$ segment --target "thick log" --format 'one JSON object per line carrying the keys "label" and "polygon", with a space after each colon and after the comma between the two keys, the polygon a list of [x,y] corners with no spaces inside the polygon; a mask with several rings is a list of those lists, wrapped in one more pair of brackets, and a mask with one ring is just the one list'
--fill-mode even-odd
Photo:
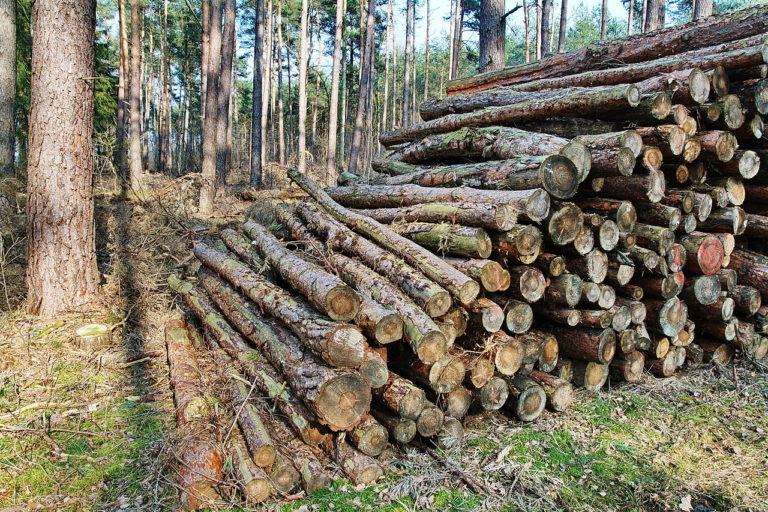
{"label": "thick log", "polygon": [[573,384],[583,388],[588,391],[597,391],[601,389],[607,381],[609,374],[609,368],[608,364],[603,364],[578,360],[573,360],[571,363],[572,366]]}
{"label": "thick log", "polygon": [[672,376],[677,368],[676,363],[676,357],[674,351],[669,351],[663,358],[646,360],[646,369],[658,377],[664,378]]}
{"label": "thick log", "polygon": [[[165,338],[168,355],[170,378],[173,388],[176,405],[176,416],[179,424],[193,427],[198,424],[197,430],[201,430],[204,425],[212,420],[212,411],[201,387],[200,374],[186,331],[186,327],[182,319],[174,318],[167,322],[165,328]],[[219,449],[200,431],[185,446],[180,459],[180,485],[183,493],[182,500],[187,510],[194,510],[208,505],[212,502],[219,502],[220,498],[215,486],[223,478],[223,458]]]}
{"label": "thick log", "polygon": [[381,344],[388,344],[402,339],[404,331],[404,325],[402,317],[396,312],[389,308],[384,306],[373,299],[365,293],[361,293],[362,303],[357,315],[353,322],[360,327],[366,336],[375,340]]}
{"label": "thick log", "polygon": [[681,271],[674,273],[669,273],[665,276],[647,275],[635,277],[634,284],[643,288],[645,297],[654,297],[668,299],[678,295],[681,291],[685,283],[685,276]]}
{"label": "thick log", "polygon": [[479,281],[485,291],[490,292],[506,291],[511,286],[511,277],[508,271],[501,266],[498,262],[492,260],[480,259],[467,259],[447,257],[445,261],[471,277]]}
{"label": "thick log", "polygon": [[647,248],[655,251],[664,256],[671,248],[675,241],[674,233],[671,229],[654,225],[637,223],[632,233],[636,238],[636,242],[639,246]]}
{"label": "thick log", "polygon": [[410,356],[410,351],[406,348],[396,344],[391,347],[390,354],[390,366],[395,368],[403,375],[422,385],[428,386],[438,393],[448,393],[461,384],[465,378],[466,369],[460,359],[449,354],[445,354],[432,364],[426,364]]}
{"label": "thick log", "polygon": [[494,374],[495,368],[493,361],[485,355],[467,351],[457,347],[452,347],[451,354],[461,360],[466,369],[465,383],[473,388],[481,388],[490,381]]}
{"label": "thick log", "polygon": [[533,310],[527,302],[511,299],[504,301],[503,306],[505,313],[505,325],[510,332],[516,334],[521,334],[527,332],[530,328],[533,322]]}
{"label": "thick log", "polygon": [[578,275],[584,279],[598,284],[604,281],[608,272],[608,258],[605,252],[598,249],[594,249],[588,253],[584,258],[574,258],[567,260],[567,268],[570,272]]}
{"label": "thick log", "polygon": [[526,225],[518,225],[508,231],[501,233],[495,233],[491,235],[493,248],[497,253],[503,256],[515,258],[525,264],[529,264],[536,260],[540,252],[543,241],[543,236],[541,230],[534,226]]}
{"label": "thick log", "polygon": [[578,276],[571,274],[564,274],[556,278],[553,278],[545,291],[545,303],[552,306],[563,306],[572,307],[578,304],[582,294],[583,286],[583,280]]}
{"label": "thick log", "polygon": [[358,288],[367,290],[376,301],[394,308],[400,315],[403,321],[404,337],[414,354],[422,361],[428,364],[434,363],[444,355],[450,344],[437,324],[404,294],[377,273],[361,263],[341,254],[335,253],[329,256],[329,262],[339,274],[341,278]]}
{"label": "thick log", "polygon": [[752,179],[760,172],[761,159],[757,152],[750,150],[737,150],[732,159],[727,162],[712,162],[716,167],[719,173],[728,176],[746,179]]}
{"label": "thick log", "polygon": [[763,299],[768,301],[768,258],[758,253],[746,250],[738,249],[731,254],[730,267],[736,271],[739,283],[753,287],[759,291]]}
{"label": "thick log", "polygon": [[344,439],[337,437],[335,441],[335,459],[346,475],[357,485],[369,485],[383,476],[384,470],[380,464],[374,459],[360,452],[348,444]]}
{"label": "thick log", "polygon": [[411,222],[452,223],[498,231],[505,231],[510,229],[517,223],[517,211],[515,205],[499,203],[423,203],[399,208],[385,208],[362,210],[352,210],[357,213],[365,215],[374,219],[383,224],[389,224],[397,222]]}
{"label": "thick log", "polygon": [[437,434],[435,442],[438,447],[444,450],[453,450],[461,447],[464,443],[464,429],[460,420],[450,416],[446,416],[441,429]]}
{"label": "thick log", "polygon": [[559,277],[565,270],[565,259],[560,255],[549,253],[540,253],[537,258],[533,263],[533,265],[540,269],[549,277]]}
{"label": "thick log", "polygon": [[716,237],[705,233],[699,234],[694,233],[680,238],[680,243],[685,248],[687,255],[686,269],[692,272],[707,275],[717,273],[721,268],[725,254],[722,242]]}
{"label": "thick log", "polygon": [[[575,165],[570,159],[562,155],[537,156],[525,155],[515,155],[515,157],[485,162],[460,164],[422,168],[415,166],[411,174],[377,180],[376,183],[391,185],[413,184],[428,187],[471,187],[479,189],[512,190],[524,190],[538,188],[543,188],[556,198],[567,199],[574,195],[582,177]],[[628,165],[634,166],[634,158],[624,154],[624,159],[620,162],[622,172],[628,172]],[[604,161],[603,167],[608,167],[609,163]]]}
{"label": "thick log", "polygon": [[387,147],[419,139],[432,134],[450,132],[461,128],[511,124],[565,115],[578,115],[583,112],[597,113],[633,107],[639,103],[641,96],[640,89],[633,85],[618,85],[568,94],[558,98],[531,100],[513,105],[487,108],[472,112],[460,114],[451,114],[437,119],[416,124],[380,135],[380,142]]}
{"label": "thick log", "polygon": [[751,286],[738,285],[733,288],[729,295],[733,300],[735,304],[735,311],[741,315],[750,316],[756,314],[761,307],[762,303],[762,299],[759,291]]}
{"label": "thick log", "polygon": [[674,230],[678,228],[682,219],[682,214],[680,209],[662,204],[658,203],[635,203],[635,207],[637,212],[638,220],[647,224],[652,224]]}
{"label": "thick log", "polygon": [[527,376],[539,384],[545,392],[547,398],[546,403],[547,408],[553,411],[560,412],[569,408],[573,402],[574,398],[574,392],[572,384],[551,374],[538,371],[533,371]]}
{"label": "thick log", "polygon": [[454,224],[443,223],[438,224],[419,222],[402,224],[393,224],[389,226],[392,231],[422,246],[444,254],[448,253],[459,256],[474,258],[488,258],[492,250],[492,244],[491,239],[487,232],[481,228],[470,227]]}
{"label": "thick log", "polygon": [[464,304],[469,303],[476,298],[480,290],[479,284],[415,243],[393,232],[380,223],[361,215],[353,213],[339,205],[313,181],[292,168],[288,172],[290,178],[309,194],[337,220],[365,234],[384,247],[392,251],[423,272],[439,285],[443,286]]}
{"label": "thick log", "polygon": [[[426,399],[424,391],[407,379],[390,372],[388,382],[380,388],[372,390],[376,400],[384,404],[392,411],[402,418],[413,420],[417,419],[425,405]],[[375,417],[375,413],[377,408],[373,408]]]}
{"label": "thick log", "polygon": [[367,455],[374,457],[380,455],[387,446],[388,442],[388,430],[382,425],[372,416],[369,414],[364,416],[360,421],[353,429],[349,431],[346,438],[361,452]]}
{"label": "thick log", "polygon": [[616,335],[612,329],[596,329],[570,328],[551,325],[550,330],[557,337],[560,352],[567,358],[598,362],[602,364],[608,364],[615,354],[616,344]]}
{"label": "thick log", "polygon": [[719,298],[714,302],[707,305],[703,305],[698,303],[688,303],[689,311],[689,315],[697,319],[708,320],[716,320],[729,321],[733,316],[735,307],[735,303],[733,299],[728,296],[723,298]]}
{"label": "thick log", "polygon": [[417,432],[424,437],[431,437],[436,436],[441,429],[446,415],[433,403],[427,402],[427,403],[416,421]]}
{"label": "thick log", "polygon": [[714,186],[722,187],[726,192],[728,202],[733,205],[738,206],[742,205],[744,203],[746,194],[743,182],[740,177],[715,177],[709,181]]}
{"label": "thick log", "polygon": [[260,253],[272,268],[276,270],[285,281],[307,298],[315,307],[329,315],[331,319],[344,322],[352,320],[359,311],[361,300],[355,291],[334,275],[330,274],[320,267],[287,249],[262,225],[252,222],[247,222],[242,226],[246,232],[253,240]]}
{"label": "thick log", "polygon": [[445,289],[426,277],[423,273],[407,263],[404,260],[354,232],[330,216],[309,204],[301,204],[297,210],[311,229],[321,234],[325,239],[330,249],[339,249],[358,258],[369,267],[397,286],[429,315],[435,317],[446,313],[451,308],[451,297]]}
{"label": "thick log", "polygon": [[637,266],[649,271],[655,271],[660,267],[661,259],[656,251],[639,246],[635,246],[626,251],[631,259]]}
{"label": "thick log", "polygon": [[522,376],[518,376],[508,379],[509,389],[509,398],[505,406],[510,410],[522,421],[528,422],[533,421],[540,416],[546,406],[547,398],[544,389],[534,380],[530,378]]}
{"label": "thick log", "polygon": [[632,351],[631,352],[619,354],[610,362],[609,375],[612,378],[630,383],[636,383],[641,382],[644,368],[645,357],[641,351]]}
{"label": "thick log", "polygon": [[692,138],[700,143],[702,150],[709,152],[717,156],[720,161],[727,162],[733,158],[738,147],[738,143],[733,134],[727,131],[711,130],[713,131],[700,131]]}
{"label": "thick log", "polygon": [[[367,382],[357,374],[328,367],[305,350],[296,337],[288,329],[261,315],[254,306],[237,293],[233,288],[211,274],[203,271],[200,278],[209,294],[214,297],[229,321],[252,342],[258,347],[260,351],[283,375],[296,394],[315,415],[319,421],[333,430],[345,430],[353,426],[368,409],[371,397]],[[206,306],[201,293],[195,293],[188,282],[175,285],[171,281],[170,285],[184,296],[186,302],[198,304],[199,310],[214,322],[213,308],[209,302]],[[223,321],[220,316],[215,325],[219,328]]]}
{"label": "thick log", "polygon": [[503,309],[495,302],[487,298],[478,298],[471,304],[466,307],[469,317],[470,326],[479,327],[491,333],[498,331],[502,326],[505,320],[505,315]]}
{"label": "thick log", "polygon": [[564,247],[564,252],[571,254],[574,252],[580,256],[584,256],[593,250],[595,246],[595,236],[592,230],[586,225],[581,225],[577,234],[570,246]]}
{"label": "thick log", "polygon": [[672,158],[683,154],[685,147],[685,143],[688,138],[686,134],[682,128],[673,124],[667,124],[654,127],[639,127],[635,130],[642,138],[645,145],[654,147],[660,150],[664,158]]}
{"label": "thick log", "polygon": [[687,304],[692,305],[696,303],[704,305],[714,304],[720,298],[721,286],[719,278],[715,275],[702,275],[688,278],[685,286],[679,295],[681,300],[685,300]]}
{"label": "thick log", "polygon": [[636,350],[638,346],[638,338],[636,330],[633,328],[628,328],[619,334],[618,338],[618,342],[619,350],[617,353],[627,354]]}
{"label": "thick log", "polygon": [[564,202],[558,204],[553,208],[547,221],[546,232],[548,238],[554,245],[564,245],[574,241],[578,235],[584,223],[584,218],[583,211],[573,203]]}
{"label": "thick log", "polygon": [[742,208],[735,206],[733,207],[713,209],[707,219],[699,224],[699,228],[706,231],[721,233],[730,233],[736,235],[740,235],[744,233],[748,224],[747,214]]}
{"label": "thick log", "polygon": [[647,310],[647,325],[652,329],[663,333],[667,336],[675,336],[682,330],[688,317],[686,303],[675,297],[665,301],[650,299],[645,299]]}
{"label": "thick log", "polygon": [[653,203],[659,202],[664,196],[665,183],[664,174],[659,171],[652,170],[646,175],[618,176],[605,181],[599,195],[637,203],[649,201]]}
{"label": "thick log", "polygon": [[669,352],[671,344],[668,337],[658,336],[652,336],[650,345],[645,351],[654,359],[663,359]]}

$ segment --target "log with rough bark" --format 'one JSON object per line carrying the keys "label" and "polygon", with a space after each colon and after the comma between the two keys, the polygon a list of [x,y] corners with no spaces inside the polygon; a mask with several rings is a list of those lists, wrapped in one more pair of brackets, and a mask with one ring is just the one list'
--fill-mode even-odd
{"label": "log with rough bark", "polygon": [[507,292],[509,296],[531,303],[539,301],[544,295],[546,287],[546,281],[543,274],[539,269],[529,266],[520,265],[520,266],[509,267],[509,271],[511,280],[511,284]]}
{"label": "log with rough bark", "polygon": [[330,249],[339,249],[358,258],[369,267],[397,286],[429,315],[435,317],[445,314],[451,308],[451,298],[446,290],[429,279],[402,259],[356,233],[313,205],[305,204],[299,205],[298,212],[312,230],[324,237]]}
{"label": "log with rough bark", "polygon": [[750,316],[756,314],[761,307],[762,303],[762,299],[759,291],[751,286],[737,285],[728,295],[733,299],[735,306],[735,311],[741,315]]}
{"label": "log with rough bark", "polygon": [[[380,388],[372,390],[377,402],[384,404],[387,408],[396,413],[403,418],[414,420],[418,418],[425,405],[426,398],[424,391],[409,380],[390,372],[389,378],[386,384]],[[374,412],[378,408],[373,408]]]}
{"label": "log with rough bark", "polygon": [[250,457],[244,442],[239,432],[235,430],[231,434],[229,441],[230,453],[232,460],[233,469],[246,501],[253,504],[260,503],[268,499],[271,495],[273,491],[273,486],[263,468],[256,466]]}
{"label": "log with rough bark", "polygon": [[405,346],[393,345],[390,355],[390,366],[406,377],[418,383],[429,387],[438,393],[448,393],[460,385],[463,381],[467,370],[459,358],[447,353],[431,364],[426,364],[419,360],[410,356],[410,352]]}
{"label": "log with rough bark", "polygon": [[502,203],[424,203],[396,208],[385,208],[361,210],[352,210],[357,213],[365,215],[385,224],[408,222],[452,223],[463,225],[482,228],[495,231],[505,231],[510,229],[517,223],[517,211],[515,205]]}
{"label": "log with rough bark", "polygon": [[641,96],[639,88],[633,85],[619,85],[569,94],[559,98],[549,99],[535,99],[509,106],[491,107],[463,114],[452,114],[430,121],[420,123],[381,135],[380,142],[387,147],[419,139],[431,134],[451,132],[465,127],[478,127],[519,123],[556,116],[569,115],[578,115],[584,111],[597,113],[624,109],[636,106],[640,102]]}
{"label": "log with rough bark", "polygon": [[[253,343],[257,346],[262,353],[282,374],[295,393],[321,422],[334,430],[345,430],[352,427],[367,410],[371,399],[370,389],[366,381],[355,373],[329,368],[302,347],[297,337],[281,325],[263,316],[228,284],[212,275],[203,273],[201,278],[208,292],[213,296],[230,322]],[[169,280],[169,284],[185,298],[185,302],[192,307],[204,322],[211,321],[214,332],[226,324],[220,316],[213,314],[213,306],[188,282]],[[240,354],[230,355],[239,360]]]}
{"label": "log with rough bark", "polygon": [[601,329],[589,329],[552,326],[548,329],[558,338],[560,352],[567,358],[591,361],[603,364],[608,364],[614,356],[616,349],[616,334],[611,328]]}
{"label": "log with rough bark", "polygon": [[341,437],[335,438],[335,459],[344,472],[355,484],[361,485],[367,485],[372,483],[382,477],[384,473],[384,469],[378,461],[362,453],[351,446]]}
{"label": "log with rough bark", "polygon": [[388,442],[388,431],[372,416],[369,414],[362,418],[358,424],[353,429],[348,432],[347,437],[351,444],[357,448],[360,452],[373,457],[380,455],[387,446]]}
{"label": "log with rough bark", "polygon": [[412,419],[404,418],[392,413],[385,409],[373,409],[372,413],[379,423],[385,427],[394,441],[405,444],[413,440],[417,433],[416,422]]}
{"label": "log with rough bark", "polygon": [[717,237],[704,233],[698,234],[694,233],[680,238],[680,243],[685,248],[687,255],[686,269],[692,272],[707,275],[717,273],[722,266],[725,253],[722,242]]}
{"label": "log with rough bark", "polygon": [[737,249],[731,254],[730,267],[736,271],[739,283],[750,286],[758,290],[764,300],[768,300],[768,258],[758,253],[749,250]]}
{"label": "log with rough bark", "polygon": [[413,223],[393,224],[389,226],[392,231],[422,246],[443,254],[450,254],[462,257],[477,258],[488,258],[492,250],[492,244],[491,239],[487,232],[481,228],[463,226],[458,224],[442,223],[438,224],[422,222],[411,222]]}
{"label": "log with rough bark", "polygon": [[282,278],[303,295],[316,307],[327,314],[331,319],[344,322],[352,320],[357,314],[360,308],[361,299],[356,292],[337,277],[311,262],[289,250],[265,227],[254,222],[246,222],[243,227],[247,234],[254,240],[254,244],[267,262],[279,273]]}
{"label": "log with rough bark", "polygon": [[619,228],[621,232],[631,232],[637,220],[637,215],[636,210],[632,202],[614,199],[594,198],[576,198],[573,202],[585,212],[599,214],[614,221]]}
{"label": "log with rough bark", "polygon": [[224,229],[219,234],[221,239],[229,250],[233,252],[245,262],[261,273],[269,268],[268,265],[248,239],[242,234],[232,229]]}
{"label": "log with rough bark", "polygon": [[190,510],[206,507],[221,501],[216,486],[223,476],[223,457],[217,446],[210,441],[210,436],[205,433],[205,425],[210,424],[213,414],[209,401],[205,396],[200,377],[200,372],[187,333],[185,323],[179,318],[173,318],[165,324],[165,333],[171,384],[173,388],[176,407],[176,415],[179,425],[188,430],[189,439],[180,455],[180,483],[185,509]]}
{"label": "log with rough bark", "polygon": [[545,291],[545,302],[549,305],[555,306],[559,305],[572,307],[579,303],[583,289],[583,281],[580,277],[570,274],[564,274],[551,280],[550,284]]}
{"label": "log with rough bark", "polygon": [[336,219],[367,235],[384,247],[392,251],[423,272],[438,284],[443,286],[450,292],[463,304],[467,304],[476,298],[480,290],[479,284],[415,243],[393,232],[381,224],[367,217],[351,212],[337,203],[313,181],[292,168],[288,173],[290,178],[309,194]]}
{"label": "log with rough bark", "polygon": [[539,371],[533,371],[527,376],[539,384],[545,392],[547,399],[546,406],[551,410],[559,412],[566,410],[570,407],[575,397],[572,384],[552,374]]}
{"label": "log with rough bark", "polygon": [[[421,168],[413,165],[413,172],[409,174],[377,180],[373,183],[391,185],[413,184],[428,187],[457,187],[462,186],[480,189],[511,190],[524,190],[538,188],[543,188],[553,196],[561,199],[573,197],[581,179],[581,174],[572,161],[565,156],[556,154],[547,156],[517,155],[513,158],[476,163],[468,163]],[[627,171],[627,166],[634,167],[634,157],[623,155],[623,159],[618,163],[623,171]],[[604,159],[602,170],[610,167],[609,157]],[[409,164],[399,163],[403,166]]]}
{"label": "log with rough bark", "polygon": [[[354,208],[395,208],[426,203],[475,203],[507,204],[516,206],[519,216],[523,215],[532,220],[542,220],[548,215],[550,206],[549,196],[542,188],[524,191],[486,190],[461,187],[457,188],[435,188],[416,185],[395,185],[387,186],[365,185],[355,185],[346,187],[335,187],[327,189],[330,198],[344,206]],[[346,224],[339,216],[335,218]]]}
{"label": "log with rough bark", "polygon": [[471,277],[478,280],[486,292],[492,292],[505,291],[510,287],[511,279],[510,273],[496,261],[483,259],[467,259],[446,257],[445,261]]}

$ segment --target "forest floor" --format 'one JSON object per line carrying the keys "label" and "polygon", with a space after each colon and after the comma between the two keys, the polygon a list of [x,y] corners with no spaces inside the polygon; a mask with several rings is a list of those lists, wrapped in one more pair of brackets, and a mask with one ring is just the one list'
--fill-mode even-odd
{"label": "forest floor", "polygon": [[[162,331],[163,323],[177,306],[164,283],[168,273],[187,262],[189,240],[220,225],[238,220],[247,204],[231,201],[213,218],[200,219],[191,214],[195,185],[191,178],[154,183],[152,198],[129,202],[103,190],[98,200],[99,260],[105,279],[105,308],[101,312],[41,320],[13,310],[0,317],[0,512],[35,510],[173,510],[178,502],[174,471],[175,428]],[[486,481],[496,494],[483,497],[465,490],[448,470],[420,452],[408,451],[379,484],[364,488],[340,481],[313,496],[265,506],[258,510],[411,512],[417,510],[504,511],[768,511],[768,372],[743,361],[729,369],[706,368],[668,379],[653,379],[592,394],[579,392],[574,408],[562,414],[546,414],[534,424],[522,424],[499,414],[467,419],[467,445],[460,452],[443,453],[463,470]],[[95,321],[113,327],[111,343],[97,349],[79,345],[76,328]],[[12,266],[2,269],[3,283],[24,274]]]}

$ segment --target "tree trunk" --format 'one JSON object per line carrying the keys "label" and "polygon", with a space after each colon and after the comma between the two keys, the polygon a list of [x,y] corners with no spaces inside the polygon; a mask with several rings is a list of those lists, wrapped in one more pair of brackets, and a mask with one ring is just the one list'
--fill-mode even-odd
{"label": "tree trunk", "polygon": [[645,22],[645,32],[654,31],[664,27],[665,23],[665,14],[666,0],[648,0]]}
{"label": "tree trunk", "polygon": [[16,4],[15,0],[0,0],[0,176],[13,176],[15,172],[15,115],[16,93]]}
{"label": "tree trunk", "polygon": [[415,87],[415,84],[411,84],[414,47],[415,0],[406,0],[406,35],[405,44],[404,67],[402,110],[402,121],[401,126],[405,127],[412,125],[411,114],[412,109],[411,100],[411,86]]}
{"label": "tree trunk", "polygon": [[478,72],[483,73],[503,69],[505,62],[505,42],[506,25],[504,0],[481,0],[478,19],[479,23],[479,53]]}
{"label": "tree trunk", "polygon": [[356,175],[360,157],[360,151],[363,140],[364,123],[369,119],[371,104],[370,97],[372,78],[373,50],[375,31],[375,0],[368,0],[367,17],[365,27],[365,44],[360,53],[361,65],[361,74],[357,110],[350,148],[348,172]]}
{"label": "tree trunk", "polygon": [[463,22],[464,8],[462,0],[455,0],[455,13],[452,26],[451,55],[452,55],[451,61],[452,65],[449,77],[451,79],[456,79],[460,77],[462,37],[463,33]]}
{"label": "tree trunk", "polygon": [[523,0],[524,33],[525,59],[526,64],[530,62],[530,31],[529,10],[529,6],[525,0]]}
{"label": "tree trunk", "polygon": [[[263,41],[264,5],[263,0],[255,0],[254,21],[254,53],[253,60],[252,109],[250,151],[250,174],[249,183],[251,187],[260,188],[264,186],[263,179],[262,144],[263,87],[262,78],[264,71],[262,65],[264,61],[263,50]],[[282,69],[278,69],[278,73],[282,76]],[[279,84],[280,92],[283,89]],[[282,145],[282,135],[280,141]],[[282,104],[280,107],[282,112]]]}
{"label": "tree trunk", "polygon": [[285,123],[284,119],[285,115],[283,85],[283,54],[284,50],[282,26],[282,0],[278,1],[278,17],[277,21],[278,41],[278,47],[277,51],[278,59],[278,86],[278,138],[279,162],[282,166],[286,164],[286,150],[285,127]]}
{"label": "tree trunk", "polygon": [[600,31],[600,40],[604,40],[607,39],[608,21],[608,0],[602,0],[601,12]]}
{"label": "tree trunk", "polygon": [[562,54],[565,50],[565,45],[567,32],[568,8],[568,0],[561,0],[561,10],[559,28],[558,43],[558,47],[557,52]]}
{"label": "tree trunk", "polygon": [[307,162],[306,139],[307,97],[308,61],[309,57],[308,32],[308,20],[309,0],[302,0],[301,7],[300,27],[299,38],[299,69],[298,124],[298,166],[299,172],[306,173]]}
{"label": "tree trunk", "polygon": [[430,1],[426,0],[425,17],[425,52],[424,75],[424,91],[423,100],[426,101],[429,96],[430,50]]}
{"label": "tree trunk", "polygon": [[[127,166],[125,141],[127,132],[126,117],[126,93],[130,86],[129,67],[129,57],[125,0],[119,0],[118,4],[119,44],[119,63],[118,94],[116,137],[116,163],[118,174],[123,180],[127,180]],[[2,159],[0,155],[0,174],[2,174]],[[0,33],[8,33],[8,30],[0,29]],[[0,90],[7,90],[5,86],[0,85]],[[5,116],[0,113],[0,118]]]}
{"label": "tree trunk", "polygon": [[141,86],[141,55],[142,41],[140,28],[141,24],[142,12],[141,0],[130,0],[131,12],[131,32],[130,87],[129,95],[130,111],[130,145],[129,150],[130,182],[133,188],[140,188],[143,171],[142,158]]}
{"label": "tree trunk", "polygon": [[[267,135],[267,124],[271,118],[274,122],[275,114],[275,99],[273,94],[274,88],[274,77],[272,73],[272,68],[274,45],[274,31],[273,0],[268,0],[262,16],[260,20],[262,24],[261,29],[262,37],[266,39],[266,47],[265,49],[263,39],[261,45],[261,71],[264,76],[261,81],[262,92],[261,99],[261,123],[260,127],[261,143],[260,153],[262,165],[268,158],[267,150],[268,146]],[[270,134],[274,137],[274,130],[270,130]],[[235,80],[233,85],[237,86],[237,80]],[[256,50],[256,42],[253,49]],[[237,65],[237,59],[235,59],[235,65]],[[234,99],[233,104],[237,105]]]}
{"label": "tree trunk", "polygon": [[710,16],[713,14],[714,0],[695,0],[693,7],[692,19],[696,20]]}
{"label": "tree trunk", "polygon": [[[236,16],[235,0],[224,0],[222,41],[221,50],[221,68],[219,74],[219,87],[217,93],[216,155],[216,176],[219,183],[225,184],[231,158],[228,140],[228,135],[230,128],[230,102],[232,91],[233,57],[236,44],[235,24]],[[254,52],[258,49],[259,59],[261,59],[261,48],[254,48]],[[260,67],[259,74],[263,75],[264,69]],[[257,106],[261,109],[261,100]],[[259,83],[260,91],[263,85]],[[263,31],[259,35],[263,38]]]}
{"label": "tree trunk", "polygon": [[551,53],[552,19],[552,13],[554,0],[541,0],[541,29],[540,33],[541,41],[541,56],[543,57]]}
{"label": "tree trunk", "polygon": [[446,223],[436,224],[420,222],[412,223],[397,223],[389,226],[392,231],[412,240],[422,246],[429,248],[438,253],[473,258],[489,258],[492,248],[491,239],[482,228],[470,227]]}
{"label": "tree trunk", "polygon": [[34,32],[32,54],[29,149],[27,195],[27,265],[28,309],[32,314],[51,315],[66,311],[93,307],[100,297],[99,274],[96,263],[93,188],[93,81],[82,79],[94,75],[94,47],[95,3],[84,0],[62,2],[43,0],[34,4],[32,14]]}
{"label": "tree trunk", "polygon": [[202,173],[203,182],[200,190],[199,209],[202,214],[208,214],[212,212],[215,200],[217,185],[216,173],[218,104],[217,97],[221,72],[221,50],[222,46],[221,23],[221,0],[211,0],[209,31],[209,39],[206,102],[205,118],[203,122],[203,150]]}
{"label": "tree trunk", "polygon": [[628,0],[628,6],[627,29],[627,36],[632,36],[634,32],[634,5],[635,0]]}
{"label": "tree trunk", "polygon": [[[386,21],[387,25],[385,38],[385,72],[383,94],[383,101],[382,120],[380,128],[380,132],[390,129],[389,119],[390,111],[390,85],[389,81],[390,73],[390,64],[394,42],[393,19],[393,11],[392,0],[388,0],[387,7],[387,16]],[[392,104],[392,115],[394,118],[394,104]]]}
{"label": "tree trunk", "polygon": [[542,0],[535,0],[536,8],[536,60],[541,61],[543,55],[542,52],[542,10]]}

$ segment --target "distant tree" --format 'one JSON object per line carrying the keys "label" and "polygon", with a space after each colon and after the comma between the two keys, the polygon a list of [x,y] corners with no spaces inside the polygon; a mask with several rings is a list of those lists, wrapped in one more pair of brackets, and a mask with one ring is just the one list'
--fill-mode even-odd
{"label": "distant tree", "polygon": [[15,171],[14,167],[15,147],[15,121],[16,85],[16,17],[15,12],[16,0],[0,0],[0,176],[12,176]]}

